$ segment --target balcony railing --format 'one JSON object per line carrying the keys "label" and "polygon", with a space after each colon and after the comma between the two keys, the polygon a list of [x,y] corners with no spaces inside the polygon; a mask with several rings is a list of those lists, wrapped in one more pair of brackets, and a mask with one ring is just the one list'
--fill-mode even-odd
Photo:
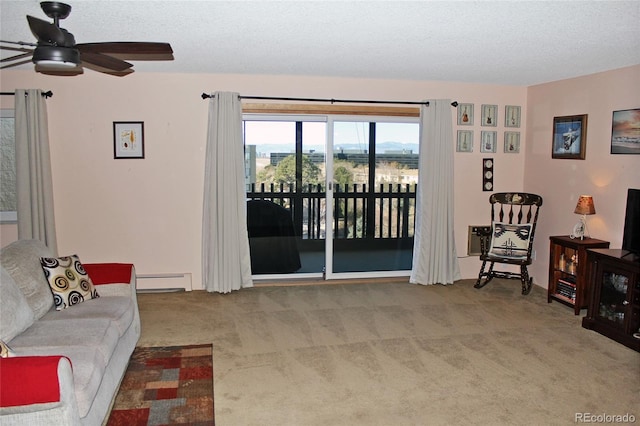
{"label": "balcony railing", "polygon": [[[333,219],[334,239],[341,240],[408,240],[413,238],[415,224],[416,184],[379,184],[374,191],[369,191],[366,184],[339,185],[335,184],[333,194]],[[326,237],[326,193],[324,185],[307,185],[296,189],[294,184],[275,184],[252,184],[247,192],[247,199],[269,200],[291,210],[296,234],[303,240],[320,240]]]}

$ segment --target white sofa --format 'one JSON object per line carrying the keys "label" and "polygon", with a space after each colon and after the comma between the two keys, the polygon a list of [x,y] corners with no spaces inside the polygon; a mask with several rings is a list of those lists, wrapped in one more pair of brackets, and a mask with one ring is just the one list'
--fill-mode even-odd
{"label": "white sofa", "polygon": [[100,264],[84,265],[100,297],[85,301],[58,311],[54,307],[53,295],[40,263],[40,257],[52,257],[50,250],[39,240],[21,240],[4,247],[0,252],[1,269],[0,286],[0,339],[10,347],[10,357],[0,359],[0,425],[101,425],[107,417],[132,353],[140,336],[140,320],[136,297],[136,277],[133,265],[121,264]]}

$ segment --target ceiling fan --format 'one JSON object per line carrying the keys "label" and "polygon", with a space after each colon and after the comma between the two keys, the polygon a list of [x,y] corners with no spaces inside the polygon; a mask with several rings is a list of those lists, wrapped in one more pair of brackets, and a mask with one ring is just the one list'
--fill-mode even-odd
{"label": "ceiling fan", "polygon": [[1,68],[7,68],[30,62],[35,63],[36,72],[53,75],[73,75],[82,74],[84,67],[107,74],[119,76],[124,76],[133,72],[132,64],[124,60],[173,60],[173,51],[169,43],[145,42],[117,42],[83,43],[76,44],[73,34],[60,26],[59,21],[68,17],[71,11],[71,6],[64,3],[52,1],[46,1],[40,3],[42,9],[47,16],[53,19],[52,23],[27,15],[27,20],[32,33],[37,38],[37,43],[6,41],[0,39],[0,49],[12,51],[21,53],[0,60]]}

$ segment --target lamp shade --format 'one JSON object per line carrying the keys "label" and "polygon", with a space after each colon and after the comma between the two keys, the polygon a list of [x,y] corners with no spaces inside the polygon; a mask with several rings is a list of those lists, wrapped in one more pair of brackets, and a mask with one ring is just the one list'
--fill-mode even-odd
{"label": "lamp shade", "polygon": [[596,213],[594,204],[592,196],[588,195],[581,195],[577,203],[574,213],[584,215],[592,215]]}

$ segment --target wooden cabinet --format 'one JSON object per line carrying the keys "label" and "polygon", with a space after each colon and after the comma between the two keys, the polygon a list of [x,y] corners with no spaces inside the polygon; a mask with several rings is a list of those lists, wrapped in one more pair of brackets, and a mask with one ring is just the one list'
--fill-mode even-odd
{"label": "wooden cabinet", "polygon": [[620,249],[588,249],[589,277],[592,292],[587,315],[582,322],[583,327],[596,331],[628,347],[640,352],[640,257]]}
{"label": "wooden cabinet", "polygon": [[548,295],[548,302],[555,300],[574,308],[574,314],[578,315],[581,309],[588,307],[590,294],[587,274],[588,270],[587,257],[587,249],[596,248],[609,248],[609,242],[592,238],[578,239],[573,239],[568,236],[550,236],[550,249]]}

